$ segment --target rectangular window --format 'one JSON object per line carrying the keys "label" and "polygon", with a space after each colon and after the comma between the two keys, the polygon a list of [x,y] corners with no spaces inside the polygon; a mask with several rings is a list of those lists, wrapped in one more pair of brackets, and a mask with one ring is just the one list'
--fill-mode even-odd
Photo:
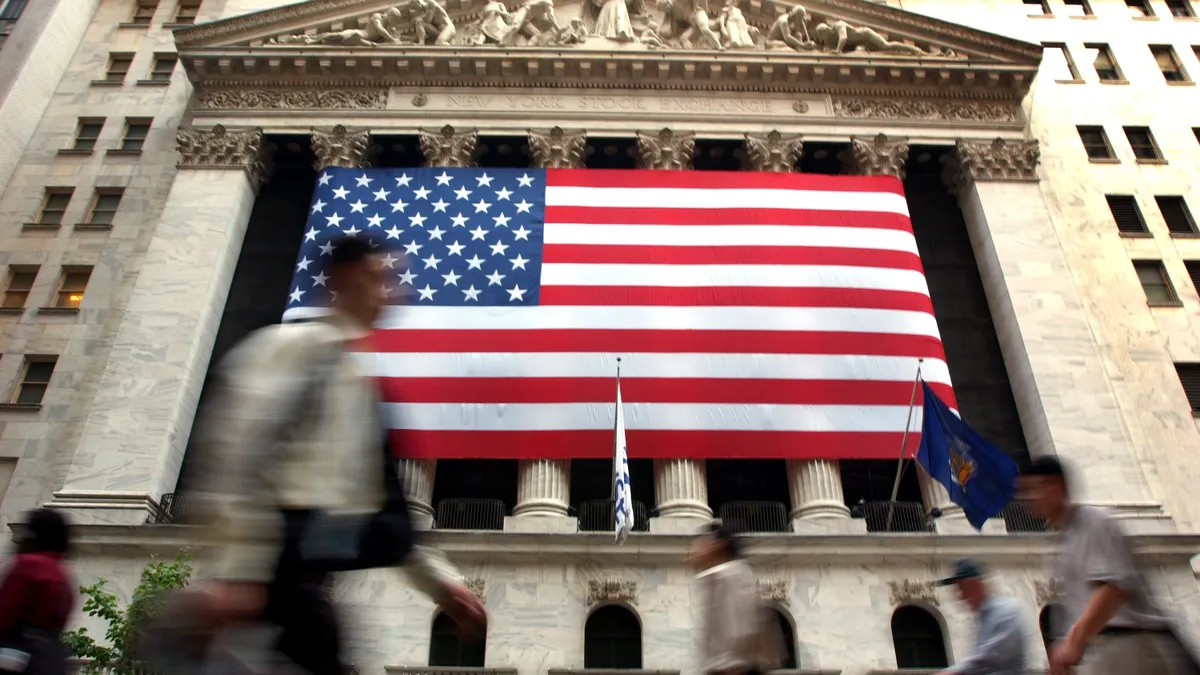
{"label": "rectangular window", "polygon": [[1192,410],[1193,414],[1200,413],[1200,364],[1192,363],[1176,363],[1175,366],[1179,379]]}
{"label": "rectangular window", "polygon": [[1153,17],[1154,14],[1148,0],[1126,0],[1126,4],[1131,16],[1135,18]]}
{"label": "rectangular window", "polygon": [[123,194],[123,188],[98,188],[95,193],[88,214],[86,225],[103,226],[111,226],[114,221],[115,215],[119,207]]}
{"label": "rectangular window", "polygon": [[155,56],[152,70],[150,74],[150,80],[160,82],[169,82],[177,62],[177,56],[173,54],[161,54]]}
{"label": "rectangular window", "polygon": [[1092,16],[1093,12],[1088,1],[1089,0],[1064,0],[1065,11],[1068,16]]}
{"label": "rectangular window", "polygon": [[1200,143],[1200,127],[1196,127],[1192,129],[1195,137],[1197,141],[1197,143]]}
{"label": "rectangular window", "polygon": [[71,149],[79,151],[89,151],[93,150],[103,128],[105,122],[104,118],[81,118],[78,123],[73,144]]}
{"label": "rectangular window", "polygon": [[1095,52],[1092,61],[1093,67],[1100,81],[1113,82],[1124,81],[1124,77],[1109,46],[1102,43],[1089,43],[1084,45],[1086,49]]}
{"label": "rectangular window", "polygon": [[179,24],[194,24],[200,8],[201,0],[180,0],[176,7],[176,10],[173,22]]}
{"label": "rectangular window", "polygon": [[38,267],[34,266],[11,266],[3,300],[3,307],[8,309],[23,308],[27,301],[37,275]]}
{"label": "rectangular window", "polygon": [[1048,72],[1053,76],[1056,81],[1081,81],[1079,73],[1069,51],[1064,43],[1043,43],[1044,57],[1043,62],[1046,66]]}
{"label": "rectangular window", "polygon": [[1103,127],[1099,126],[1078,126],[1077,130],[1088,157],[1092,160],[1109,160],[1116,158]]}
{"label": "rectangular window", "polygon": [[1190,279],[1192,282],[1195,289],[1200,289],[1200,260],[1185,260],[1184,263]]}
{"label": "rectangular window", "polygon": [[105,80],[109,82],[123,82],[131,67],[134,55],[129,53],[114,53],[110,55],[108,66],[106,71]]}
{"label": "rectangular window", "polygon": [[1165,80],[1169,82],[1185,82],[1189,81],[1187,74],[1172,47],[1168,45],[1149,45],[1150,50]]}
{"label": "rectangular window", "polygon": [[1189,0],[1165,0],[1165,3],[1171,15],[1177,18],[1194,18],[1195,14]]}
{"label": "rectangular window", "polygon": [[73,188],[47,188],[35,222],[40,225],[60,225],[63,221],[65,212],[73,194]]}
{"label": "rectangular window", "polygon": [[151,120],[144,118],[128,118],[121,143],[121,150],[126,152],[141,151],[143,147],[151,125]]}
{"label": "rectangular window", "polygon": [[1179,301],[1161,261],[1153,260],[1132,261],[1140,281],[1150,305],[1177,305]]}
{"label": "rectangular window", "polygon": [[1149,232],[1134,196],[1129,195],[1105,195],[1110,211],[1117,226],[1118,231],[1123,234],[1142,234]]}
{"label": "rectangular window", "polygon": [[152,21],[157,8],[158,0],[137,0],[131,23],[138,25],[149,25]]}
{"label": "rectangular window", "polygon": [[1185,199],[1181,196],[1156,196],[1155,200],[1170,233],[1188,235],[1198,233],[1194,219],[1186,203]]}
{"label": "rectangular window", "polygon": [[90,278],[91,268],[77,267],[73,268],[64,268],[56,298],[54,308],[78,308]]}
{"label": "rectangular window", "polygon": [[55,367],[56,360],[52,357],[27,357],[20,383],[14,396],[13,402],[18,404],[31,405],[41,405],[48,387]]}
{"label": "rectangular window", "polygon": [[24,9],[28,3],[28,0],[0,0],[0,21],[15,21],[19,19]]}
{"label": "rectangular window", "polygon": [[1052,15],[1050,9],[1046,0],[1023,0],[1024,9],[1028,16],[1048,16]]}
{"label": "rectangular window", "polygon": [[1163,159],[1151,132],[1148,127],[1123,127],[1126,136],[1135,157],[1139,160],[1155,161]]}

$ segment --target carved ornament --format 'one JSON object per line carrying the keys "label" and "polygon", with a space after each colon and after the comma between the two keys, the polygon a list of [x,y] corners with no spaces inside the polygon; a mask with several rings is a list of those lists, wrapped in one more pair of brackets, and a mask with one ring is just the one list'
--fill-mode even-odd
{"label": "carved ornament", "polygon": [[1035,580],[1034,585],[1036,602],[1039,607],[1052,603],[1060,597],[1062,593],[1062,585],[1060,580],[1056,579],[1050,579],[1048,580]]}
{"label": "carved ornament", "polygon": [[263,139],[262,128],[231,130],[219,124],[210,128],[184,127],[177,132],[177,148],[181,156],[178,168],[197,169],[241,169],[245,171],[254,190],[258,189],[271,173],[271,157],[274,147]]}
{"label": "carved ornament", "polygon": [[464,579],[464,586],[482,601],[486,601],[486,583],[484,579],[476,577]]}
{"label": "carved ornament", "polygon": [[587,603],[589,607],[608,602],[622,602],[633,606],[637,605],[637,584],[633,581],[614,579],[590,580],[588,586]]}
{"label": "carved ornament", "polygon": [[368,130],[349,131],[342,125],[338,125],[328,132],[314,128],[311,132],[312,146],[317,159],[314,168],[318,171],[328,167],[361,168],[370,166],[370,134]]}
{"label": "carved ornament", "polygon": [[569,133],[557,126],[542,134],[529,129],[528,134],[529,147],[536,166],[542,168],[580,168],[584,166],[586,146],[586,131],[580,131]]}
{"label": "carved ornament", "polygon": [[972,141],[959,139],[956,143],[954,155],[942,158],[945,165],[944,181],[952,191],[960,191],[975,181],[1038,181],[1037,166],[1041,155],[1037,140],[1007,141],[999,137],[991,141]]}
{"label": "carved ornament", "polygon": [[939,602],[932,582],[928,581],[902,580],[904,581],[889,581],[890,601],[893,606],[915,603],[923,603],[934,606],[938,606]]}
{"label": "carved ornament", "polygon": [[369,15],[359,28],[280,35],[266,41],[266,45],[326,45],[358,47],[420,45],[449,45],[456,35],[456,27],[444,5],[436,0],[405,0],[385,10]]}
{"label": "carved ornament", "polygon": [[695,133],[686,133],[676,134],[667,127],[654,134],[636,133],[637,147],[641,168],[657,170],[691,170],[695,143]]}
{"label": "carved ornament", "polygon": [[908,158],[909,146],[906,140],[892,141],[885,134],[880,134],[869,141],[858,137],[852,137],[850,147],[839,155],[848,172],[855,175],[872,176],[891,176],[903,180],[905,176],[905,164]]}
{"label": "carved ornament", "polygon": [[223,89],[206,89],[200,89],[197,95],[198,107],[206,109],[261,109],[284,110],[309,109],[381,109],[386,107],[388,94],[387,89],[241,89],[237,88]]}
{"label": "carved ornament", "polygon": [[450,125],[446,125],[436,132],[419,129],[420,146],[425,158],[427,167],[471,167],[476,165],[478,154],[478,130],[458,132]]}
{"label": "carved ornament", "polygon": [[1016,105],[982,101],[972,102],[909,100],[894,100],[859,98],[834,98],[833,107],[835,115],[843,117],[898,119],[917,119],[963,121],[1012,122],[1017,121]]}
{"label": "carved ornament", "polygon": [[746,149],[752,170],[756,171],[789,173],[796,171],[796,166],[802,155],[802,136],[785,136],[774,130],[766,134],[745,134]]}
{"label": "carved ornament", "polygon": [[757,588],[759,596],[762,601],[772,602],[782,606],[788,606],[790,603],[790,596],[786,582],[782,580],[758,580],[757,584]]}

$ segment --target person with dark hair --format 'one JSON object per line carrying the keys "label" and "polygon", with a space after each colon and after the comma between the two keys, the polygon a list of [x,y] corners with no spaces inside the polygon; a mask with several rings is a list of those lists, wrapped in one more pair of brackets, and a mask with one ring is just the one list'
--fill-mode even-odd
{"label": "person with dark hair", "polygon": [[1174,631],[1172,622],[1153,597],[1144,574],[1135,561],[1131,543],[1116,519],[1102,508],[1072,502],[1070,473],[1059,459],[1050,456],[1033,459],[1020,473],[1018,495],[1032,511],[1060,533],[1060,548],[1054,561],[1054,577],[1062,582],[1062,594],[1051,617],[1053,633],[1057,638],[1049,653],[1050,671],[1055,675],[1062,675],[1075,669],[1083,675],[1180,675],[1194,673],[1181,640]]}
{"label": "person with dark hair", "polygon": [[75,593],[63,560],[69,549],[69,526],[60,513],[47,509],[40,509],[29,513],[25,527],[19,529],[15,539],[17,553],[8,572],[0,584],[0,672],[18,670],[28,675],[59,675],[66,672],[67,656],[60,638],[74,607]]}

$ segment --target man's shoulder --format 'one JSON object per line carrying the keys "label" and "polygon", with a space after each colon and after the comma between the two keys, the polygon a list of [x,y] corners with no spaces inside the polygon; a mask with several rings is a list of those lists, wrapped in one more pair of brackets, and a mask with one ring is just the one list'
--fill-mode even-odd
{"label": "man's shoulder", "polygon": [[271,325],[257,329],[245,337],[229,354],[223,361],[223,366],[228,370],[245,372],[266,370],[271,371],[278,367],[288,368],[313,362],[319,354],[329,349],[340,341],[340,334],[337,328],[325,322],[314,321]]}

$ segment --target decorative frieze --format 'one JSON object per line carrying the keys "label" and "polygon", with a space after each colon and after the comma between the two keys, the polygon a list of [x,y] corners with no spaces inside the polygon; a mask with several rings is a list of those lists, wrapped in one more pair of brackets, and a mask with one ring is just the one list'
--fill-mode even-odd
{"label": "decorative frieze", "polygon": [[906,580],[899,581],[889,581],[890,603],[894,606],[916,603],[920,603],[937,606],[939,602],[932,581]]}
{"label": "decorative frieze", "polygon": [[905,167],[910,147],[906,140],[890,140],[885,134],[880,134],[870,140],[852,136],[850,147],[839,155],[848,173],[856,175],[873,176],[891,176],[903,180],[905,176]]}
{"label": "decorative frieze", "polygon": [[367,129],[351,131],[342,125],[338,125],[328,132],[313,128],[311,132],[312,147],[317,158],[314,168],[318,171],[328,167],[363,168],[370,166],[371,155],[370,134]]}
{"label": "decorative frieze", "polygon": [[784,136],[775,129],[766,134],[745,134],[746,151],[752,171],[791,173],[796,171],[796,166],[802,155],[802,136]]}
{"label": "decorative frieze", "polygon": [[256,109],[270,110],[341,109],[382,109],[387,106],[388,92],[387,88],[353,89],[320,89],[310,88],[280,89],[202,88],[196,94],[197,107],[204,109],[225,110]]}
{"label": "decorative frieze", "polygon": [[271,157],[274,147],[264,140],[262,128],[229,130],[221,124],[210,128],[185,127],[177,131],[177,148],[181,156],[178,167],[189,169],[240,169],[245,170],[253,188],[257,190],[271,173]]}
{"label": "decorative frieze", "polygon": [[758,580],[757,585],[758,595],[762,601],[767,602],[775,603],[782,606],[788,606],[790,603],[790,596],[786,582],[782,580]]}
{"label": "decorative frieze", "polygon": [[637,149],[641,167],[646,169],[661,170],[691,170],[696,136],[692,133],[677,134],[666,127],[654,135],[636,132]]}
{"label": "decorative frieze", "polygon": [[1038,181],[1037,168],[1040,158],[1040,152],[1037,140],[1007,141],[999,137],[991,141],[973,141],[960,139],[956,143],[954,154],[943,157],[944,168],[943,180],[952,193],[958,194],[974,181]]}
{"label": "decorative frieze", "polygon": [[586,131],[568,132],[557,126],[544,133],[528,130],[528,144],[536,166],[543,168],[583,168],[586,157]]}
{"label": "decorative frieze", "polygon": [[1060,580],[1052,578],[1048,580],[1034,580],[1034,586],[1036,602],[1039,607],[1052,603],[1060,597],[1062,592],[1062,585]]}
{"label": "decorative frieze", "polygon": [[605,580],[589,580],[588,585],[587,603],[589,607],[604,603],[619,602],[637,606],[637,585],[635,581],[615,579],[607,579]]}
{"label": "decorative frieze", "polygon": [[419,129],[420,146],[428,166],[441,167],[470,167],[476,165],[479,150],[477,129],[459,133],[450,125],[446,125],[436,132]]}
{"label": "decorative frieze", "polygon": [[843,117],[866,118],[943,120],[947,121],[1018,122],[1017,103],[981,101],[945,101],[880,99],[836,97],[832,100],[835,115]]}

